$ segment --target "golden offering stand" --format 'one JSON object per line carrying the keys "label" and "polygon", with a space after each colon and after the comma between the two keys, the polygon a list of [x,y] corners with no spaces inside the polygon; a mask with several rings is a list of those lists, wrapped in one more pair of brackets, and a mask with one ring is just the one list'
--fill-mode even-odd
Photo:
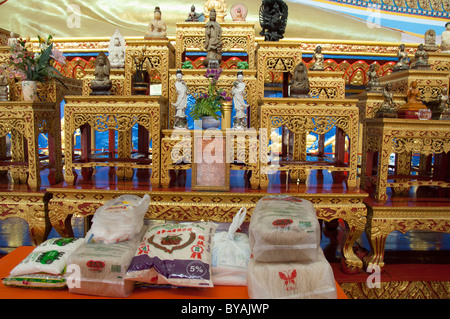
{"label": "golden offering stand", "polygon": [[[117,167],[119,178],[131,178],[133,174],[133,169],[153,169],[150,180],[153,187],[158,187],[160,182],[160,132],[167,127],[167,99],[160,97],[142,96],[136,95],[134,96],[66,96],[65,115],[65,128],[64,132],[65,140],[65,180],[70,185],[75,184],[75,176],[74,169],[84,169],[91,172],[95,166]],[[104,159],[95,157],[92,153],[90,142],[91,128],[96,131],[118,130],[118,145],[117,158],[110,154]],[[146,134],[140,136],[138,150],[143,152],[144,158],[131,158],[132,145],[131,140],[131,129],[136,123],[146,130]],[[81,159],[76,160],[73,148],[74,134],[76,129],[81,129],[82,139]],[[152,143],[151,160],[149,158],[149,145],[150,139]]]}

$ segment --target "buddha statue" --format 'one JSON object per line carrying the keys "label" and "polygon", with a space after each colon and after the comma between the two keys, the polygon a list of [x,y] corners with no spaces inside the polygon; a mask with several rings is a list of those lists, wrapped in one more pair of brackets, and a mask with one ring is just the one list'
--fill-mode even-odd
{"label": "buddha statue", "polygon": [[110,80],[110,64],[108,59],[104,52],[100,52],[96,59],[95,64],[95,69],[94,74],[95,78],[92,80],[90,85],[92,90],[91,95],[109,95],[110,93],[109,91],[112,87],[112,83]]}
{"label": "buddha statue", "polygon": [[125,64],[125,41],[117,28],[116,31],[112,38],[111,37],[108,53],[109,51],[109,55],[108,57],[110,62],[111,68],[124,68]]}
{"label": "buddha statue", "polygon": [[164,22],[161,18],[161,12],[159,6],[155,7],[154,15],[154,19],[149,23],[147,31],[144,38],[149,40],[152,39],[157,39],[166,38],[166,32],[167,28],[165,23]]}
{"label": "buddha statue", "polygon": [[396,110],[397,106],[393,99],[392,83],[387,83],[384,87],[383,92],[383,96],[384,100],[381,104],[380,107],[375,114],[375,117],[385,118],[383,117],[392,118],[396,118],[397,116]]}
{"label": "buddha statue", "polygon": [[210,19],[211,21],[211,12],[214,8],[215,14],[214,21],[217,21],[218,23],[222,23],[225,21],[224,19],[227,14],[228,5],[227,4],[224,0],[208,0],[205,2],[204,9],[204,13],[205,17]]}
{"label": "buddha statue", "polygon": [[236,3],[231,7],[230,12],[233,21],[238,22],[242,22],[246,21],[248,10],[246,5],[242,3]]}
{"label": "buddha statue", "polygon": [[322,48],[321,46],[317,46],[315,49],[315,51],[313,56],[314,64],[308,69],[315,71],[323,71],[324,69],[324,57],[322,53]]}
{"label": "buddha statue", "polygon": [[366,91],[371,92],[375,92],[382,91],[384,87],[380,84],[378,75],[375,64],[371,64],[367,73],[368,79],[368,83],[366,89]]}
{"label": "buddha statue", "polygon": [[424,50],[428,52],[434,52],[438,50],[439,49],[439,45],[436,44],[436,33],[433,29],[429,29],[431,30],[426,31],[425,36],[425,40]]}
{"label": "buddha statue", "polygon": [[406,104],[403,105],[400,109],[400,111],[405,111],[403,110],[412,111],[418,111],[427,107],[422,103],[417,81],[412,81],[410,85],[410,87],[407,94],[407,99]]}
{"label": "buddha statue", "polygon": [[415,53],[415,59],[411,64],[411,68],[414,69],[431,69],[431,67],[428,63],[428,54],[424,49],[424,44],[420,43],[422,44],[419,44],[418,48]]}
{"label": "buddha statue", "polygon": [[292,78],[290,84],[289,97],[293,97],[300,98],[309,97],[310,87],[308,76],[308,71],[306,65],[302,62],[295,67]]}
{"label": "buddha statue", "polygon": [[445,25],[446,30],[444,31],[443,32],[441,36],[441,43],[440,48],[441,52],[446,53],[450,53],[450,22],[447,22]]}
{"label": "buddha statue", "polygon": [[199,20],[199,14],[196,13],[196,9],[194,5],[191,6],[191,11],[189,12],[188,17],[185,21],[186,22],[198,22]]}
{"label": "buddha statue", "polygon": [[207,22],[205,26],[205,48],[207,55],[204,61],[204,65],[209,68],[211,60],[216,66],[220,65],[222,57],[221,52],[222,48],[222,44],[221,40],[222,30],[220,24],[216,20],[216,16],[215,9],[212,9],[210,13],[210,21]]}
{"label": "buddha statue", "polygon": [[401,44],[398,49],[398,51],[397,55],[398,61],[396,65],[393,69],[394,73],[396,71],[406,70],[409,69],[409,61],[408,54],[405,50],[405,45],[403,44]]}

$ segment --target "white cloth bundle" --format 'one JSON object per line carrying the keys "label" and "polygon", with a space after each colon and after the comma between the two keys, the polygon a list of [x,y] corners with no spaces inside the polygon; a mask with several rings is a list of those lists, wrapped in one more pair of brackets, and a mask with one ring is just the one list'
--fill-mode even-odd
{"label": "white cloth bundle", "polygon": [[251,251],[256,261],[263,262],[308,262],[316,260],[317,249],[320,244],[320,227],[313,204],[306,200],[285,195],[275,195],[263,197],[258,202],[252,214],[249,229],[249,238]]}
{"label": "white cloth bundle", "polygon": [[63,274],[65,270],[69,256],[84,242],[84,239],[72,238],[53,238],[47,240],[34,248],[32,252],[15,267],[11,270],[10,275],[13,276],[18,276],[30,274],[44,273],[48,274],[57,275]]}
{"label": "white cloth bundle", "polygon": [[68,263],[67,284],[70,293],[93,295],[111,297],[126,297],[130,295],[134,289],[134,284],[124,280],[124,276],[146,229],[145,225],[139,234],[129,240],[111,244],[99,243],[88,243],[84,242],[70,257]]}
{"label": "white cloth bundle", "polygon": [[86,236],[86,241],[100,243],[114,243],[128,240],[137,235],[142,228],[144,223],[144,218],[149,206],[150,201],[150,197],[147,193],[143,198],[133,195],[122,195],[115,199],[108,201],[104,205],[97,209],[92,220],[92,225]]}
{"label": "white cloth bundle", "polygon": [[222,285],[245,286],[247,283],[247,272],[248,262],[251,256],[248,235],[243,233],[236,233],[244,221],[246,216],[247,210],[243,207],[234,217],[228,231],[216,232],[213,237],[212,264],[213,285]]}
{"label": "white cloth bundle", "polygon": [[208,222],[195,222],[193,223],[185,223],[173,224],[169,223],[153,225],[149,227],[136,251],[135,255],[128,269],[126,276],[127,280],[142,282],[151,284],[181,286],[192,287],[212,287],[211,264],[212,237],[218,225]]}
{"label": "white cloth bundle", "polygon": [[336,286],[332,269],[325,257],[320,246],[317,250],[317,261],[308,263],[268,263],[258,262],[252,257],[248,267],[248,291],[250,299],[336,299],[337,295]]}

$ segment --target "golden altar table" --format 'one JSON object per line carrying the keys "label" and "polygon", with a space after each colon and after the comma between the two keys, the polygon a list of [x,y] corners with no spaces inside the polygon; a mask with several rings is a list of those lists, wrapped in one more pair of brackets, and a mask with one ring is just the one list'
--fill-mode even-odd
{"label": "golden altar table", "polygon": [[[104,166],[117,167],[119,177],[130,178],[133,174],[133,168],[153,169],[150,178],[152,186],[158,187],[160,182],[160,130],[167,128],[167,99],[161,97],[143,96],[134,96],[66,96],[65,115],[65,180],[70,186],[75,183],[74,169],[92,169],[97,166]],[[90,137],[91,128],[95,131],[101,131],[114,130],[118,131],[118,157],[112,156],[102,159],[91,156]],[[145,158],[131,158],[132,147],[131,142],[131,129],[136,124],[147,130],[147,134],[142,134],[139,138],[138,149],[143,151]],[[74,133],[79,127],[82,131],[81,159],[75,161],[74,152]],[[152,143],[151,159],[150,161],[148,153],[150,139]]]}
{"label": "golden altar table", "polygon": [[[48,162],[47,167],[54,170],[54,183],[59,183],[62,179],[62,170],[61,145],[60,122],[55,106],[54,102],[37,102],[16,101],[12,102],[0,102],[0,138],[5,136],[11,132],[11,158],[6,157],[5,150],[0,150],[0,156],[5,156],[1,161],[0,170],[7,170],[11,172],[12,177],[15,182],[27,183],[31,189],[36,191],[40,189],[41,179],[40,175],[41,167],[41,158],[39,152],[39,147],[38,138],[40,133],[48,133],[49,138],[52,142],[52,147],[49,147]],[[5,143],[0,143],[4,147]]]}
{"label": "golden altar table", "polygon": [[[362,173],[361,187],[365,189],[375,186],[375,199],[380,202],[386,202],[388,198],[386,190],[389,186],[400,192],[406,192],[413,186],[431,186],[450,187],[446,174],[448,168],[443,165],[439,167],[439,155],[445,156],[450,149],[450,122],[443,120],[423,120],[378,118],[378,119],[366,119],[361,169]],[[435,157],[434,168],[432,172],[423,168],[413,175],[411,160],[413,153]],[[396,154],[395,169],[395,175],[389,175],[390,158],[392,153]]]}
{"label": "golden altar table", "polygon": [[[320,170],[328,170],[337,173],[346,173],[348,187],[357,187],[357,181],[358,110],[356,106],[357,100],[346,99],[342,100],[318,99],[306,98],[302,99],[288,98],[266,98],[259,101],[260,125],[261,129],[260,136],[260,145],[261,149],[271,141],[271,134],[273,129],[284,127],[294,135],[292,149],[292,159],[284,161],[269,160],[267,153],[261,152],[260,165],[260,188],[267,189],[269,181],[268,175],[271,170],[290,170],[292,177],[304,182],[305,171],[309,169]],[[320,154],[317,162],[307,161],[306,146],[306,137],[309,133],[324,134],[334,127],[336,127],[336,144],[334,158],[328,159]],[[348,137],[347,143],[345,137]],[[348,143],[348,147],[344,144]]]}

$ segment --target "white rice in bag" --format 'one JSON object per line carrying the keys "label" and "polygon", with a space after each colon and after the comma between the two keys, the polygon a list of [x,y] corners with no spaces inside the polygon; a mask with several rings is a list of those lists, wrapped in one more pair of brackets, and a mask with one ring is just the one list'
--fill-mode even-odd
{"label": "white rice in bag", "polygon": [[332,268],[326,259],[320,247],[317,250],[317,261],[308,263],[270,263],[258,262],[252,257],[248,266],[248,281],[247,288],[250,299],[337,299],[337,294],[335,281]]}
{"label": "white rice in bag", "polygon": [[246,209],[242,208],[233,219],[228,231],[217,231],[213,237],[212,264],[212,272],[214,285],[246,286],[247,282],[247,268],[251,253],[250,252],[249,239],[247,234],[236,232],[242,224],[245,219],[246,213]]}
{"label": "white rice in bag", "polygon": [[123,280],[130,263],[146,229],[144,225],[143,231],[130,240],[111,244],[99,243],[83,243],[70,257],[68,263],[67,280],[67,284],[70,293],[93,295],[111,297],[126,297],[130,295],[134,289],[134,283]]}
{"label": "white rice in bag", "polygon": [[196,222],[192,223],[183,223],[175,224],[167,223],[150,226],[143,238],[128,269],[126,276],[127,280],[142,282],[151,284],[181,286],[186,287],[213,287],[211,272],[211,261],[212,237],[217,227],[215,224],[207,222]]}
{"label": "white rice in bag", "polygon": [[69,256],[84,242],[84,239],[72,238],[54,238],[46,241],[35,247],[32,252],[15,267],[11,270],[10,275],[12,276],[16,276],[41,273],[56,275],[63,274],[65,270]]}
{"label": "white rice in bag", "polygon": [[92,224],[86,236],[86,241],[100,243],[114,243],[129,240],[138,234],[143,227],[145,214],[147,213],[150,201],[150,197],[147,193],[143,198],[135,195],[122,195],[105,203],[104,205],[97,209],[92,220]]}
{"label": "white rice in bag", "polygon": [[265,262],[306,262],[315,261],[317,250],[320,244],[320,226],[317,218],[315,209],[311,202],[303,199],[285,195],[275,195],[263,197],[258,202],[252,214],[249,227],[249,238],[251,251],[256,261]]}
{"label": "white rice in bag", "polygon": [[29,288],[42,289],[66,289],[66,283],[64,275],[38,274],[26,274],[28,275],[10,276],[3,279],[3,285],[11,287]]}

